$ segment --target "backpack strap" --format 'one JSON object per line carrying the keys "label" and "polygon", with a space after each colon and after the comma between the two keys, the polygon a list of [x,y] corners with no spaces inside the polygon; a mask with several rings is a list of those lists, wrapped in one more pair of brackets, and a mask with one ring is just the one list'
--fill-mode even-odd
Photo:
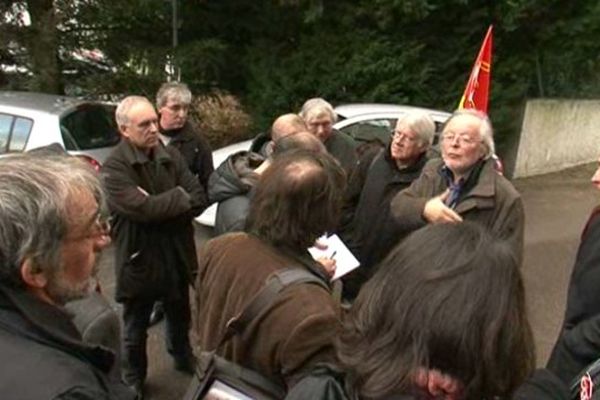
{"label": "backpack strap", "polygon": [[236,316],[230,319],[227,323],[225,333],[218,345],[217,349],[219,348],[236,334],[240,334],[248,325],[251,321],[263,312],[271,307],[277,298],[279,293],[286,287],[295,284],[305,283],[316,284],[330,291],[329,286],[323,280],[304,268],[294,267],[278,270],[268,279],[265,286],[257,293],[246,307]]}

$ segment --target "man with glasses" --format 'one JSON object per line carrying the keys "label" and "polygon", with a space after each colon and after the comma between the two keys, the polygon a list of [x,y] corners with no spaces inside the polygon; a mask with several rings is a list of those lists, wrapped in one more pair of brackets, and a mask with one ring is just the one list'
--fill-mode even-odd
{"label": "man with glasses", "polygon": [[421,175],[408,189],[400,193],[392,200],[391,211],[396,221],[404,226],[404,236],[428,223],[458,223],[465,219],[474,221],[487,227],[499,237],[508,240],[516,256],[521,260],[523,247],[524,215],[522,200],[519,194],[509,181],[496,171],[493,156],[495,148],[491,123],[487,115],[475,110],[461,109],[453,113],[444,126],[441,138],[441,159],[432,160],[425,166]]}
{"label": "man with glasses", "polygon": [[340,234],[348,246],[361,262],[361,267],[344,277],[344,296],[350,300],[356,296],[361,285],[372,275],[374,266],[383,259],[396,243],[397,231],[402,228],[389,216],[390,202],[394,195],[406,188],[418,177],[427,161],[426,154],[430,147],[435,133],[435,124],[426,112],[415,111],[407,114],[398,120],[391,134],[390,144],[385,148],[377,151],[375,155],[368,153],[361,158],[349,181],[345,210],[347,220],[353,215],[350,225],[345,226]]}
{"label": "man with glasses", "polygon": [[124,99],[116,108],[116,120],[123,139],[107,159],[102,169],[109,205],[114,217],[113,237],[115,241],[116,299],[123,304],[124,336],[124,380],[142,396],[147,369],[146,341],[150,315],[155,301],[162,301],[165,310],[167,350],[173,356],[176,370],[192,373],[194,369],[193,357],[188,336],[190,321],[189,296],[189,283],[197,267],[192,220],[207,207],[205,192],[197,178],[193,176],[179,152],[174,148],[163,145],[159,139],[158,117],[151,103],[145,97],[131,96]]}
{"label": "man with glasses", "polygon": [[[191,92],[186,84],[179,82],[168,82],[161,85],[156,96],[156,105],[159,117],[159,135],[164,145],[176,148],[184,158],[190,170],[198,179],[203,188],[208,188],[208,178],[214,170],[211,147],[198,128],[189,119],[189,110],[192,100]],[[164,316],[164,310],[161,303],[157,301],[150,318],[150,324],[153,325],[161,321]]]}
{"label": "man with glasses", "polygon": [[118,378],[109,376],[115,362],[114,353],[103,347],[84,341],[65,306],[68,302],[88,298],[96,287],[96,277],[100,252],[111,243],[103,192],[97,175],[89,165],[74,157],[24,154],[8,156],[0,160],[0,275],[0,391],[2,399],[133,399],[134,395]]}

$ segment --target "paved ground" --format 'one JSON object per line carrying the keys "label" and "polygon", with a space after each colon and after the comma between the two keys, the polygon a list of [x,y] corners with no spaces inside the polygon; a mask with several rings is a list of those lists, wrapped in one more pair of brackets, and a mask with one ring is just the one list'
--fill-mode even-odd
{"label": "paved ground", "polygon": [[[592,164],[538,177],[518,180],[514,182],[524,199],[526,219],[525,248],[523,271],[525,282],[529,315],[536,342],[538,365],[544,365],[553,346],[562,318],[568,281],[579,239],[580,233],[590,211],[600,200],[600,193],[595,192],[588,182],[596,166]],[[149,337],[150,365],[148,379],[148,399],[153,400],[179,399],[185,391],[189,380],[187,376],[173,370],[170,358],[164,350],[163,324],[151,329]],[[112,294],[114,290],[114,279],[111,261],[113,256],[109,253],[105,257],[102,267],[101,280],[107,293]],[[210,235],[205,229],[199,228],[195,239],[200,243]]]}

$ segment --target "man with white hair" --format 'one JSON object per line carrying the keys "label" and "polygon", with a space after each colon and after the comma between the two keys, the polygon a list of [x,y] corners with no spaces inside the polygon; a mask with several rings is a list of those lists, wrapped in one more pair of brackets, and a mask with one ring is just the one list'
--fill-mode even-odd
{"label": "man with white hair", "polygon": [[524,224],[524,211],[521,197],[512,184],[495,170],[492,156],[495,151],[492,126],[486,114],[470,109],[462,109],[454,112],[445,124],[441,136],[441,159],[432,160],[425,166],[421,175],[409,188],[395,196],[391,205],[391,212],[403,229],[405,235],[429,223],[456,223],[466,220],[472,220],[488,228],[499,237],[509,241],[517,258],[522,260]]}
{"label": "man with white hair", "polygon": [[177,370],[192,373],[194,369],[194,361],[188,337],[190,323],[189,284],[197,265],[192,220],[207,207],[207,200],[203,189],[197,178],[193,176],[181,155],[174,147],[165,147],[159,139],[159,121],[153,106],[145,97],[129,96],[118,105],[116,112],[116,120],[123,139],[107,159],[102,170],[108,197],[108,204],[114,217],[113,237],[115,241],[116,299],[123,304],[124,336],[124,380],[142,396],[147,369],[146,341],[150,315],[155,301],[161,301],[165,309],[167,349],[174,359],[174,365]]}
{"label": "man with white hair", "polygon": [[376,154],[369,152],[362,157],[350,179],[346,196],[346,207],[347,219],[352,218],[351,222],[340,234],[348,246],[361,262],[361,267],[344,277],[344,293],[346,298],[354,298],[358,293],[359,288],[373,273],[374,266],[382,260],[397,242],[397,232],[401,227],[394,219],[389,217],[390,202],[395,195],[410,185],[420,174],[428,159],[427,154],[435,133],[435,123],[426,112],[413,111],[398,119],[394,129],[391,133],[391,139],[387,148],[378,150]]}
{"label": "man with white hair", "polygon": [[338,160],[348,175],[350,175],[356,166],[357,158],[355,149],[356,145],[353,139],[344,133],[332,128],[337,119],[337,115],[330,103],[321,98],[311,98],[304,103],[299,114],[305,121],[309,131],[313,133],[325,146],[329,154]]}
{"label": "man with white hair", "polygon": [[72,316],[64,307],[67,302],[88,297],[96,286],[96,276],[100,252],[110,244],[110,225],[104,199],[104,194],[96,173],[89,165],[74,157],[21,154],[0,158],[0,358],[0,393],[3,400],[30,399],[134,399],[134,394],[117,379],[113,379],[108,375],[115,361],[114,353],[100,346],[84,342],[72,320]]}

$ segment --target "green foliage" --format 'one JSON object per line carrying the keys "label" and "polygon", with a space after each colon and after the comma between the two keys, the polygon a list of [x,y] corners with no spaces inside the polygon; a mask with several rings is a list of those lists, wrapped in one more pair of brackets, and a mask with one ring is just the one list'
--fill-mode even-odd
{"label": "green foliage", "polygon": [[[153,97],[158,84],[167,79],[165,66],[173,61],[180,69],[182,77],[198,95],[220,89],[236,95],[251,112],[257,129],[265,129],[278,114],[297,110],[307,98],[320,95],[335,104],[368,101],[413,104],[451,111],[458,103],[488,25],[494,23],[494,36],[490,112],[501,148],[519,128],[521,111],[525,100],[534,97],[598,97],[600,93],[600,3],[593,0],[570,2],[554,0],[285,0],[256,2],[233,0],[205,1],[179,1],[178,44],[176,51],[172,47],[172,2],[163,0],[54,0],[18,1],[0,0],[0,14],[18,17],[18,11],[42,6],[29,27],[19,18],[7,19],[1,26],[0,63],[21,65],[34,74],[13,76],[0,73],[0,84],[10,87],[43,88],[66,88],[71,94],[106,95],[137,93]],[[100,49],[109,67],[104,69],[82,64],[73,54],[82,49]],[[53,10],[54,26],[43,25],[44,8]],[[50,73],[52,69],[62,68],[63,75]],[[59,62],[52,67],[50,55]],[[49,68],[40,68],[45,61]]]}

